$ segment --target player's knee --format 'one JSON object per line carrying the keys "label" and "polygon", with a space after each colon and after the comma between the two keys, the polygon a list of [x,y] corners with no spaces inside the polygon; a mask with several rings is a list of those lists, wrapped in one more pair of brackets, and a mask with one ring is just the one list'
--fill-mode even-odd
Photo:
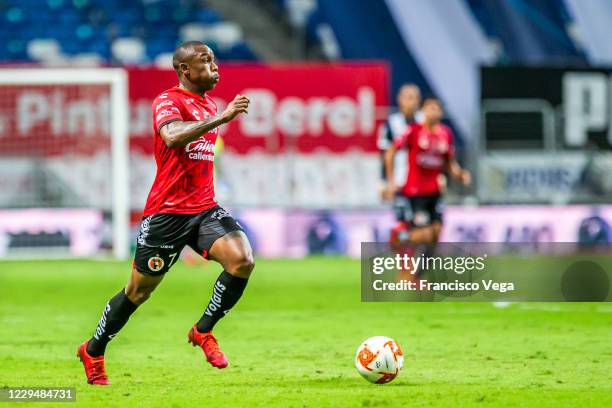
{"label": "player's knee", "polygon": [[436,242],[437,238],[437,236],[435,228],[433,226],[429,226],[428,229],[428,240],[427,244],[433,244]]}
{"label": "player's knee", "polygon": [[130,301],[136,305],[140,305],[150,298],[151,292],[147,291],[148,292],[142,291],[135,291],[130,293],[126,296],[130,299]]}
{"label": "player's knee", "polygon": [[428,225],[423,227],[419,228],[419,233],[417,243],[424,244],[428,244],[426,245],[433,244],[435,241],[435,232],[432,226]]}
{"label": "player's knee", "polygon": [[241,254],[241,255],[232,260],[226,269],[228,273],[232,274],[232,275],[244,278],[248,278],[251,274],[255,266],[255,262],[253,256],[250,254]]}
{"label": "player's knee", "polygon": [[433,243],[437,243],[441,234],[442,226],[440,223],[434,223],[432,226],[432,237]]}

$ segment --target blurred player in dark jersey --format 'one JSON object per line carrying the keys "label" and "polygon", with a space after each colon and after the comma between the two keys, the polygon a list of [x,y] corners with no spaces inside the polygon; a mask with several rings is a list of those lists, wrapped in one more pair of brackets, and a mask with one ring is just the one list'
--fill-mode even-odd
{"label": "blurred player in dark jersey", "polygon": [[[438,240],[442,228],[443,212],[443,206],[441,194],[445,181],[444,174],[447,173],[453,178],[468,186],[471,182],[471,176],[468,170],[462,169],[455,159],[454,154],[454,146],[452,130],[440,122],[443,115],[443,108],[440,100],[434,97],[424,99],[422,107],[423,123],[411,123],[403,134],[387,151],[385,155],[385,166],[388,177],[385,195],[387,199],[391,199],[398,193],[407,198],[410,204],[412,211],[411,227],[404,240],[411,244],[424,244],[429,245],[429,253]],[[394,157],[397,151],[404,148],[408,150],[408,175],[402,188],[398,189],[394,176]]]}
{"label": "blurred player in dark jersey", "polygon": [[[390,147],[404,134],[408,126],[419,121],[417,118],[421,100],[421,92],[417,85],[409,83],[402,85],[397,95],[398,112],[391,113],[388,118],[379,129],[377,144],[381,153],[383,188],[383,192],[386,187],[388,179],[384,161],[385,154]],[[411,214],[410,204],[405,196],[398,194],[393,198],[393,207],[397,222],[393,228],[392,235],[398,239],[407,232]],[[400,185],[406,180],[408,163],[406,150],[398,150],[396,158],[394,162],[394,175],[396,184]]]}
{"label": "blurred player in dark jersey", "polygon": [[221,114],[217,114],[217,106],[207,92],[213,89],[220,79],[213,51],[202,42],[187,42],[175,49],[173,64],[180,84],[159,94],[153,103],[154,149],[157,166],[157,173],[146,203],[131,274],[128,284],[107,302],[94,334],[79,347],[77,353],[84,365],[88,383],[103,385],[109,384],[104,365],[104,355],[107,344],[127,322],[131,314],[147,299],[179,257],[182,249],[187,245],[206,258],[220,263],[224,269],[214,285],[212,296],[201,317],[188,331],[188,342],[202,348],[208,362],[218,368],[225,368],[229,363],[212,333],[213,327],[237,302],[243,293],[254,265],[251,246],[241,226],[215,200],[213,179],[215,147],[219,126],[248,111],[249,99],[238,94]]}

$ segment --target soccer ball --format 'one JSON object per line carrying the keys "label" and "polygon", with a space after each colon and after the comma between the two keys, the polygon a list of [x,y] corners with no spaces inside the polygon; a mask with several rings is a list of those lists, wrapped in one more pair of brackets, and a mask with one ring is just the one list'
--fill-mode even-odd
{"label": "soccer ball", "polygon": [[404,358],[403,353],[398,345],[393,339],[383,336],[376,336],[367,339],[358,347],[355,358],[355,364],[358,371],[363,378],[372,383],[383,384],[392,381],[399,373],[403,366]]}

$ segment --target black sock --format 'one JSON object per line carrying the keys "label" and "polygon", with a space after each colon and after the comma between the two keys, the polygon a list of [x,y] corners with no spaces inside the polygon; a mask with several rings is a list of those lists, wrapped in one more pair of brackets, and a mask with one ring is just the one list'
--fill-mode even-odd
{"label": "black sock", "polygon": [[104,354],[107,344],[120,330],[127,322],[131,314],[135,311],[138,306],[131,302],[125,293],[123,289],[109,300],[104,310],[101,318],[95,331],[93,336],[90,340],[87,347],[87,353],[92,356],[99,356]]}
{"label": "black sock", "polygon": [[224,270],[219,276],[214,286],[210,302],[201,318],[197,324],[197,328],[198,332],[202,333],[211,331],[218,320],[222,318],[239,300],[247,284],[248,279],[233,276]]}

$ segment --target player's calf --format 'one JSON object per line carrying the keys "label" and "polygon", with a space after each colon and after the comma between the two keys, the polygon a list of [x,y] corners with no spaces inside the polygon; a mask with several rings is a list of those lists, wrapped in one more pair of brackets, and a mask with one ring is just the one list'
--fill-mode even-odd
{"label": "player's calf", "polygon": [[127,322],[129,318],[138,306],[131,301],[126,295],[124,289],[121,289],[116,295],[107,302],[94,333],[87,346],[87,352],[90,356],[95,357],[103,355],[108,343],[119,331]]}
{"label": "player's calf", "polygon": [[235,276],[224,270],[219,276],[213,287],[213,292],[209,302],[202,316],[196,325],[197,328],[200,333],[210,332],[219,320],[227,314],[231,310],[241,297],[248,283],[248,279]]}
{"label": "player's calf", "polygon": [[235,234],[230,233],[215,242],[210,252],[211,258],[219,262],[224,267],[224,271],[220,274],[213,288],[212,296],[201,318],[196,325],[199,332],[203,333],[211,331],[219,319],[226,315],[242,296],[254,267],[252,251],[244,233],[240,232]]}
{"label": "player's calf", "polygon": [[118,333],[138,307],[141,304],[148,299],[153,291],[162,280],[163,275],[157,276],[151,276],[145,275],[139,272],[134,268],[129,282],[125,289],[121,289],[114,297],[110,299],[104,309],[93,336],[89,341],[87,347],[87,351],[91,356],[95,357],[103,355],[107,345],[114,336]]}

